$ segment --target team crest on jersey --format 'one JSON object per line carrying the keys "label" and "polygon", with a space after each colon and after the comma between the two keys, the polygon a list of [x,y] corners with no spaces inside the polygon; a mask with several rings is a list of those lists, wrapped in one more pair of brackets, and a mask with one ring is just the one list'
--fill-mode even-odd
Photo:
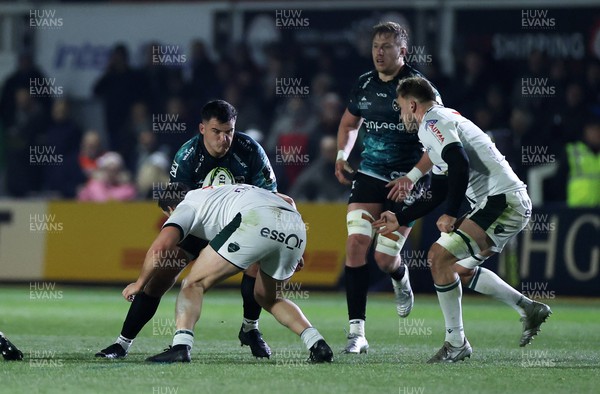
{"label": "team crest on jersey", "polygon": [[396,100],[394,100],[396,99],[392,100],[392,107],[395,112],[399,112],[400,110],[400,108]]}
{"label": "team crest on jersey", "polygon": [[440,130],[437,128],[436,123],[439,121],[435,119],[433,120],[428,120],[426,123],[426,127],[430,129],[438,141],[439,141],[442,145],[444,141],[444,137]]}
{"label": "team crest on jersey", "polygon": [[233,242],[229,244],[227,249],[228,251],[228,252],[232,253],[236,252],[240,249],[240,245],[236,242]]}
{"label": "team crest on jersey", "polygon": [[359,100],[358,105],[357,103],[359,109],[363,110],[367,110],[371,104],[371,102],[367,100],[365,96],[364,96]]}

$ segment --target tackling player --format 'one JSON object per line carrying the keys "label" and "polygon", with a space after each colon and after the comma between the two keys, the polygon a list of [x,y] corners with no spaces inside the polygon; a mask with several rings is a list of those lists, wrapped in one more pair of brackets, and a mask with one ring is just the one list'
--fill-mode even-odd
{"label": "tackling player", "polygon": [[[402,80],[398,87],[398,99],[404,124],[415,132],[418,128],[418,136],[427,150],[418,164],[391,189],[389,197],[395,200],[399,198],[425,173],[431,170],[436,174],[446,174],[448,181],[446,212],[436,221],[442,236],[430,248],[428,258],[440,306],[444,316],[446,329],[444,346],[427,362],[456,362],[471,356],[472,348],[464,334],[461,303],[462,293],[461,283],[478,292],[492,296],[506,303],[519,312],[523,322],[523,331],[519,346],[526,346],[540,330],[540,326],[552,312],[547,305],[529,299],[511,287],[493,272],[480,266],[491,255],[501,252],[505,244],[526,226],[531,215],[531,203],[524,184],[518,177],[487,135],[477,126],[454,110],[437,104],[435,91],[426,79],[415,77]],[[388,210],[374,224],[380,234],[386,234],[398,228],[397,216]],[[473,209],[463,219],[457,220],[458,211],[465,194]]]}
{"label": "tackling player", "polygon": [[204,294],[215,285],[247,268],[256,262],[261,265],[253,293],[261,306],[271,313],[282,324],[301,337],[310,353],[310,360],[314,362],[330,362],[334,359],[332,351],[318,331],[307,320],[298,306],[288,300],[278,296],[278,290],[294,273],[302,257],[306,244],[306,228],[300,215],[292,205],[273,193],[250,185],[227,185],[216,187],[208,187],[188,192],[183,200],[177,183],[168,187],[175,193],[167,193],[167,197],[158,203],[169,217],[147,254],[139,279],[124,289],[123,296],[128,300],[141,291],[151,278],[153,267],[161,264],[161,256],[166,256],[177,250],[177,245],[192,236],[191,242],[206,240],[211,242],[200,252],[200,263],[193,265],[189,274],[183,282],[177,299],[176,312],[176,330],[171,348],[146,360],[165,363],[191,361],[190,351],[194,341],[193,329],[200,316]]}
{"label": "tackling player", "polygon": [[369,248],[375,240],[374,258],[381,270],[390,274],[394,289],[399,317],[406,317],[411,311],[414,299],[410,283],[408,270],[401,261],[399,254],[411,229],[412,223],[384,236],[375,234],[371,224],[382,211],[392,208],[393,202],[386,199],[389,190],[385,187],[390,181],[401,176],[412,168],[422,155],[422,147],[415,134],[407,133],[399,115],[400,110],[396,102],[396,87],[401,79],[421,74],[403,61],[407,51],[408,32],[396,22],[386,22],[374,26],[372,38],[372,56],[375,69],[360,76],[353,90],[348,106],[340,122],[337,141],[339,150],[335,167],[335,175],[341,183],[350,184],[345,173],[354,173],[346,160],[354,146],[361,125],[365,127],[364,146],[358,171],[353,177],[351,193],[348,204],[347,223],[348,232],[345,267],[346,293],[350,328],[345,353],[362,353],[367,351],[369,346],[365,336],[366,305],[369,280],[366,259]]}
{"label": "tackling player", "polygon": [[[236,183],[248,183],[274,192],[278,189],[275,177],[268,159],[262,147],[248,135],[234,131],[236,122],[237,112],[232,105],[222,100],[208,102],[201,110],[202,121],[199,126],[199,134],[185,143],[176,154],[170,172],[170,181],[184,184],[191,189],[201,188],[205,178],[210,171],[217,167],[225,167],[233,174]],[[120,334],[115,343],[97,353],[96,357],[117,358],[125,357],[133,341],[144,326],[155,314],[161,298],[174,284],[184,266],[179,267],[162,267],[155,270],[145,289],[136,296],[129,309]],[[243,322],[238,337],[242,344],[250,346],[252,354],[256,357],[270,357],[271,351],[258,329],[258,324],[261,308],[254,298],[253,291],[258,269],[256,265],[249,267],[243,276],[241,286],[243,301]],[[194,242],[189,238],[179,246],[182,250],[181,258],[191,262],[190,256],[197,254],[209,242]]]}

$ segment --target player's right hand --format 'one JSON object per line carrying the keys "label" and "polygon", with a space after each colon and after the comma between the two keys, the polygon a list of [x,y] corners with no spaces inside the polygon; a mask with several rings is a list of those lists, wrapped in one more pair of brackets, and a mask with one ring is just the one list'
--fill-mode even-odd
{"label": "player's right hand", "polygon": [[380,219],[377,220],[372,223],[372,227],[375,229],[378,234],[385,235],[389,234],[397,230],[400,226],[397,219],[395,214],[389,210],[381,213]]}
{"label": "player's right hand", "polygon": [[407,198],[414,186],[413,182],[408,178],[408,177],[404,176],[393,180],[386,185],[387,188],[391,187],[391,189],[386,198],[396,202],[401,202]]}
{"label": "player's right hand", "polygon": [[131,283],[123,290],[122,294],[125,299],[129,302],[133,302],[134,296],[142,291],[142,286],[139,285],[138,282],[133,282],[135,283]]}
{"label": "player's right hand", "polygon": [[354,171],[347,161],[342,159],[340,159],[335,162],[335,175],[340,183],[345,184],[351,184],[351,181],[347,178],[345,173],[352,174],[354,173]]}

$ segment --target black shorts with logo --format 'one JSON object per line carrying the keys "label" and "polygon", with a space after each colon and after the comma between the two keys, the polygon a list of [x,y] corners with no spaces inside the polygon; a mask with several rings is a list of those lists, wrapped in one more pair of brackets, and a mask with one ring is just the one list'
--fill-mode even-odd
{"label": "black shorts with logo", "polygon": [[375,203],[384,205],[382,210],[401,211],[403,207],[409,206],[429,187],[430,179],[429,174],[425,175],[418,181],[409,198],[399,204],[386,198],[391,188],[386,187],[387,181],[382,180],[360,172],[356,172],[352,184],[351,192],[348,203]]}

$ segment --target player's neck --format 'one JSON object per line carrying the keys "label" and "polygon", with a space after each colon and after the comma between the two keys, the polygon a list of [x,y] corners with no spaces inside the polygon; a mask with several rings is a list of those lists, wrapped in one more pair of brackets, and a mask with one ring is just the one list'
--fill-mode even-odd
{"label": "player's neck", "polygon": [[400,72],[402,69],[404,65],[403,61],[402,63],[398,64],[396,68],[390,73],[386,73],[378,72],[378,76],[381,81],[386,82],[393,80]]}
{"label": "player's neck", "polygon": [[419,123],[421,123],[426,115],[437,103],[433,101],[423,103],[420,107],[420,111],[416,115],[416,117]]}

